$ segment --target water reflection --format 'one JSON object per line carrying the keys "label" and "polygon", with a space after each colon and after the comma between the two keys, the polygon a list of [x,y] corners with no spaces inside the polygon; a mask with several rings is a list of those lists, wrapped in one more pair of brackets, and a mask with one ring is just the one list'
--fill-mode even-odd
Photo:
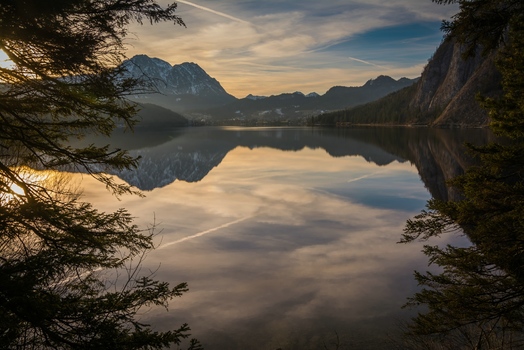
{"label": "water reflection", "polygon": [[[427,262],[418,245],[396,245],[406,220],[419,212],[430,197],[421,177],[432,192],[439,192],[442,185],[428,183],[436,179],[444,179],[461,170],[466,158],[458,156],[459,137],[444,139],[405,130],[388,129],[337,130],[286,129],[207,129],[201,128],[178,134],[170,141],[134,151],[144,157],[138,174],[118,174],[144,189],[151,189],[146,198],[125,197],[118,203],[86,178],[83,184],[87,199],[103,210],[125,207],[138,218],[138,224],[146,225],[155,220],[161,233],[158,237],[159,248],[147,257],[146,266],[157,271],[159,279],[173,282],[188,281],[191,291],[173,303],[169,313],[154,309],[142,317],[165,331],[182,322],[189,322],[196,336],[210,349],[301,349],[336,348],[331,344],[338,336],[340,348],[375,349],[391,349],[390,338],[395,336],[395,322],[408,316],[400,307],[417,288],[412,276],[413,269],[425,270]],[[452,239],[457,237],[444,237],[443,243]]]}
{"label": "water reflection", "polygon": [[484,130],[444,130],[408,128],[314,129],[302,128],[195,128],[166,131],[138,130],[137,135],[118,133],[110,139],[91,139],[86,142],[111,143],[114,148],[129,149],[134,156],[142,157],[138,170],[120,172],[116,174],[129,183],[143,190],[151,190],[158,187],[162,187],[177,180],[192,182],[201,181],[212,169],[220,164],[226,155],[237,147],[247,147],[251,149],[267,147],[285,151],[297,151],[305,148],[322,149],[334,157],[340,157],[357,155],[378,165],[387,165],[394,161],[402,162],[407,160],[416,165],[424,182],[435,198],[446,199],[456,196],[445,185],[445,181],[461,173],[471,161],[464,153],[464,142],[485,143],[491,136]]}

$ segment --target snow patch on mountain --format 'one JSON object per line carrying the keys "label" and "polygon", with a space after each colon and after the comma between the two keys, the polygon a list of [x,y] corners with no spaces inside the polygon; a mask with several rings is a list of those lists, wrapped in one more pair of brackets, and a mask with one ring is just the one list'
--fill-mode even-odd
{"label": "snow patch on mountain", "polygon": [[265,96],[259,96],[250,94],[245,97],[245,98],[251,100],[255,101],[258,100],[262,100],[268,98]]}

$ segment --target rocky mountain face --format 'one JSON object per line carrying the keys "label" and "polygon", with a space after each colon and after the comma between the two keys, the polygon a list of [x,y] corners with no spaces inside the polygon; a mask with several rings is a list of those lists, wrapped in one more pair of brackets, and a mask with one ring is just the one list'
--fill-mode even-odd
{"label": "rocky mountain face", "polygon": [[193,108],[204,106],[209,107],[227,103],[237,99],[226,92],[217,80],[211,77],[197,64],[188,62],[172,66],[169,63],[157,58],[151,58],[146,55],[137,55],[124,62],[123,66],[126,70],[128,76],[138,79],[142,81],[142,92],[130,97],[133,100],[144,103],[152,103],[178,112]]}
{"label": "rocky mountain face", "polygon": [[494,63],[494,54],[487,57],[481,56],[480,47],[473,56],[465,58],[464,54],[465,50],[464,46],[452,40],[445,40],[436,52],[424,70],[408,109],[417,113],[416,123],[427,124],[437,126],[485,126],[488,122],[487,112],[480,107],[474,98],[478,93],[488,96],[497,94],[500,89],[499,84],[500,78]]}

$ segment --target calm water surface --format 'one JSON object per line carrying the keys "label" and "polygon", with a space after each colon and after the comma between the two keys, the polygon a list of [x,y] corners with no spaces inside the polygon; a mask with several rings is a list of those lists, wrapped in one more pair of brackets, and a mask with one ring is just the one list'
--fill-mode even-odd
{"label": "calm water surface", "polygon": [[[124,196],[119,202],[88,177],[83,176],[84,197],[103,211],[124,207],[137,217],[137,223],[143,227],[156,225],[158,248],[146,257],[143,271],[156,271],[157,277],[171,283],[188,282],[191,291],[171,303],[169,311],[153,308],[142,316],[142,320],[164,330],[176,328],[184,322],[190,323],[194,335],[209,349],[369,349],[391,349],[398,332],[398,323],[409,318],[413,311],[400,308],[417,289],[412,270],[427,270],[427,260],[421,252],[422,243],[398,244],[405,221],[420,212],[431,195],[444,199],[456,196],[444,186],[443,181],[461,172],[469,160],[462,155],[462,142],[486,138],[482,131],[466,132],[418,129],[357,129],[335,130],[284,128],[195,128],[168,132],[139,132],[131,137],[114,137],[115,146],[133,148],[132,153],[143,157],[138,171],[118,174],[121,178],[143,190],[146,197]],[[443,237],[438,244],[463,240],[459,237]]]}

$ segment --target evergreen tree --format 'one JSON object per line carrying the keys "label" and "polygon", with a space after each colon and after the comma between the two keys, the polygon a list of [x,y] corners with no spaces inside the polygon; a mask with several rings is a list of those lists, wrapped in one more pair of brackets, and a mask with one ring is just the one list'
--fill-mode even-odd
{"label": "evergreen tree", "polygon": [[[466,234],[472,245],[468,247],[446,247],[426,246],[425,251],[431,263],[440,266],[441,273],[416,273],[416,279],[424,288],[410,299],[408,305],[426,305],[429,311],[418,315],[410,326],[409,334],[416,336],[423,335],[452,341],[443,341],[447,348],[494,349],[522,348],[524,343],[524,122],[524,6],[520,1],[459,1],[461,10],[452,23],[445,24],[449,34],[472,44],[482,43],[487,50],[499,49],[498,68],[502,75],[503,95],[499,98],[480,98],[482,105],[489,110],[492,128],[500,141],[481,147],[470,146],[472,153],[478,157],[479,165],[471,168],[467,172],[449,183],[462,193],[464,199],[454,202],[444,202],[432,199],[428,204],[428,209],[413,219],[408,221],[402,241],[407,242],[417,239],[427,240],[432,237],[451,232]],[[495,13],[501,15],[495,21],[487,21]],[[475,23],[475,19],[487,19],[482,21]]]}
{"label": "evergreen tree", "polygon": [[466,51],[466,55],[473,54],[480,45],[484,50],[484,54],[497,48],[506,41],[506,33],[508,26],[514,19],[518,13],[521,13],[523,5],[521,0],[431,0],[439,4],[459,4],[461,10],[449,21],[443,21],[442,26],[442,30],[448,35],[467,45],[469,49]]}
{"label": "evergreen tree", "polygon": [[[124,151],[91,145],[84,148],[70,147],[69,140],[91,133],[109,135],[118,122],[132,127],[136,108],[125,99],[126,92],[133,91],[136,81],[119,78],[119,65],[125,56],[123,43],[129,22],[151,22],[168,21],[183,25],[182,20],[175,14],[176,4],[163,8],[152,0],[0,0],[0,48],[10,59],[12,67],[0,67],[0,342],[2,349],[157,349],[180,344],[189,334],[187,324],[168,332],[157,332],[137,321],[136,316],[141,308],[156,304],[166,306],[169,300],[182,294],[188,287],[183,283],[171,288],[167,283],[156,281],[152,275],[141,276],[139,267],[133,266],[152,246],[152,232],[139,229],[124,209],[111,213],[100,212],[84,201],[58,172],[36,171],[31,169],[79,168],[100,180],[116,195],[133,192],[129,186],[116,183],[102,172],[106,167],[132,168],[137,162]],[[124,280],[111,282],[105,278],[105,271],[128,271]],[[188,346],[196,350],[200,345],[193,339]]]}

